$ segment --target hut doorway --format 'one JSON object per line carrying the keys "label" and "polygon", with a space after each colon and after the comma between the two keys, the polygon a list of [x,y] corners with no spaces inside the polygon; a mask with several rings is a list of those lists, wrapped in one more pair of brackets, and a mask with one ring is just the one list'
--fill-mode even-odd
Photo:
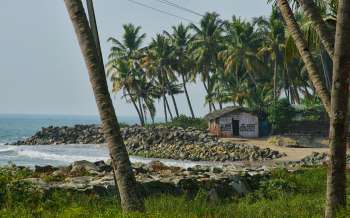
{"label": "hut doorway", "polygon": [[239,120],[236,120],[232,119],[232,132],[233,136],[239,136]]}

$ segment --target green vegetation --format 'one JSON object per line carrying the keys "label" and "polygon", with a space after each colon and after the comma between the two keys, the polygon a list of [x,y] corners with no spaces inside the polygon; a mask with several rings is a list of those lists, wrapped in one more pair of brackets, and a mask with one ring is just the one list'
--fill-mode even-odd
{"label": "green vegetation", "polygon": [[[107,67],[108,75],[112,83],[114,92],[122,92],[125,100],[133,105],[140,119],[141,124],[153,123],[156,112],[155,102],[160,100],[166,121],[172,120],[184,112],[185,108],[177,108],[176,95],[185,94],[191,117],[195,117],[190,96],[186,87],[191,84],[196,83],[200,77],[206,95],[204,100],[210,111],[222,108],[223,104],[227,104],[247,107],[262,114],[266,113],[273,103],[283,96],[292,105],[302,105],[312,101],[320,102],[312,83],[305,70],[305,66],[298,52],[291,35],[285,27],[280,11],[273,6],[272,14],[268,17],[258,17],[248,21],[234,16],[229,20],[222,20],[218,13],[206,13],[198,24],[182,24],[172,27],[170,32],[164,32],[153,37],[150,43],[145,45],[146,35],[142,33],[141,27],[130,24],[123,25],[124,33],[120,39],[110,38],[111,47]],[[310,20],[296,4],[294,11],[315,59],[316,64],[322,69],[321,77],[329,92],[331,85],[331,60],[315,32],[315,28]],[[334,19],[336,6],[320,0],[321,14],[330,20]],[[306,115],[312,120],[317,117]],[[334,28],[334,23],[330,22],[331,27]],[[273,124],[278,127],[278,123]]]}
{"label": "green vegetation", "polygon": [[161,126],[161,125],[169,127],[174,127],[189,128],[189,127],[202,130],[206,130],[208,127],[207,121],[205,119],[199,118],[194,118],[188,117],[185,115],[179,115],[179,116],[175,118],[171,121],[166,123],[161,123],[147,124],[146,127]]}
{"label": "green vegetation", "polygon": [[[55,217],[59,218],[90,217],[102,218],[107,217],[122,217],[139,218],[143,217],[156,218],[163,218],[188,217],[192,218],[211,217],[211,218],[236,217],[248,218],[253,217],[259,218],[264,217],[279,217],[283,218],[288,217],[294,218],[299,217],[323,217],[325,194],[326,169],[322,168],[306,168],[293,173],[280,169],[272,172],[271,178],[267,178],[253,184],[255,191],[246,197],[227,200],[220,202],[209,202],[203,193],[200,193],[192,200],[185,197],[163,196],[155,196],[146,200],[147,213],[143,214],[136,213],[127,215],[123,215],[119,204],[114,198],[106,197],[98,197],[94,195],[79,194],[72,192],[56,192],[45,194],[41,191],[34,188],[28,183],[22,182],[17,180],[29,177],[31,172],[25,169],[19,169],[15,170],[2,168],[0,172],[0,217],[19,217],[23,218],[30,217],[43,217],[48,218]],[[350,214],[350,210],[341,212],[338,217],[348,217]],[[350,185],[350,178],[348,178],[348,185]]]}
{"label": "green vegetation", "polygon": [[283,130],[292,120],[295,114],[295,111],[293,107],[292,107],[287,99],[282,99],[278,101],[277,101],[270,106],[268,112],[268,120],[271,124],[273,129],[276,130]]}

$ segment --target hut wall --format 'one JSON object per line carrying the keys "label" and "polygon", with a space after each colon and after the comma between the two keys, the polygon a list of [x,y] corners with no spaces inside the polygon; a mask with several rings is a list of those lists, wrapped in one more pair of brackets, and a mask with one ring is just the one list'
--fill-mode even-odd
{"label": "hut wall", "polygon": [[238,120],[239,122],[239,136],[244,137],[250,138],[257,137],[259,136],[259,132],[258,117],[249,113],[242,112],[238,113],[233,113],[225,115],[219,118],[220,132],[219,136],[224,137],[233,137],[232,120]]}

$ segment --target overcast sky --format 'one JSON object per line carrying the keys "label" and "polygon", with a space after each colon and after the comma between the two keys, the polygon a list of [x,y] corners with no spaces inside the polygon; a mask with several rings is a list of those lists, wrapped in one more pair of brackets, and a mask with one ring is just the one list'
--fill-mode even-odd
{"label": "overcast sky", "polygon": [[[31,114],[67,114],[96,115],[97,111],[85,66],[72,27],[62,0],[1,0],[0,17],[0,113]],[[188,23],[178,18],[172,17],[135,4],[127,0],[95,0],[95,8],[100,34],[104,58],[108,55],[109,45],[106,41],[109,36],[120,38],[122,31],[122,24],[129,23],[142,26],[142,31],[146,33],[148,40],[156,34],[163,31],[180,22]],[[209,11],[215,11],[220,14],[222,19],[228,19],[233,15],[239,16],[246,19],[269,14],[271,7],[263,0],[169,0],[173,2],[201,13]],[[202,115],[206,113],[208,108],[204,106],[204,88],[199,84],[189,86],[190,95],[197,115]],[[136,0],[151,6],[197,22],[201,18],[197,16],[178,9],[167,6],[156,0]],[[117,95],[113,98],[118,116],[131,116],[135,115],[134,109]],[[181,113],[189,113],[184,96],[177,96]],[[163,116],[160,106],[156,116]]]}

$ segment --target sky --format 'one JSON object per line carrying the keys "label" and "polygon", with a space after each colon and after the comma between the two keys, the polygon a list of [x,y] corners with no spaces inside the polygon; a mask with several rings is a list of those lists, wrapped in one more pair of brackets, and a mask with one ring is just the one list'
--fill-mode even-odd
{"label": "sky", "polygon": [[[56,114],[79,115],[97,115],[97,109],[89,82],[88,76],[72,25],[69,19],[63,0],[33,0],[29,1],[17,0],[1,0],[0,17],[0,114]],[[95,10],[98,24],[103,55],[106,62],[110,45],[106,40],[112,36],[120,39],[122,32],[122,24],[131,23],[141,26],[143,32],[147,34],[147,42],[155,35],[181,22],[188,23],[188,21],[167,15],[136,4],[128,0],[94,0]],[[208,11],[219,13],[222,19],[229,19],[234,15],[247,19],[259,16],[267,16],[270,12],[270,7],[264,0],[171,0],[169,1],[203,14]],[[189,86],[190,95],[196,115],[201,116],[208,112],[208,107],[204,105],[205,92],[202,83]],[[157,0],[135,0],[155,8],[160,9],[196,22],[200,20],[198,16],[166,5]],[[120,94],[113,94],[112,97],[118,116],[135,116],[136,113],[131,104],[127,104]],[[180,113],[189,114],[184,94],[176,97],[179,107]],[[163,117],[161,106],[157,104],[157,116]]]}

